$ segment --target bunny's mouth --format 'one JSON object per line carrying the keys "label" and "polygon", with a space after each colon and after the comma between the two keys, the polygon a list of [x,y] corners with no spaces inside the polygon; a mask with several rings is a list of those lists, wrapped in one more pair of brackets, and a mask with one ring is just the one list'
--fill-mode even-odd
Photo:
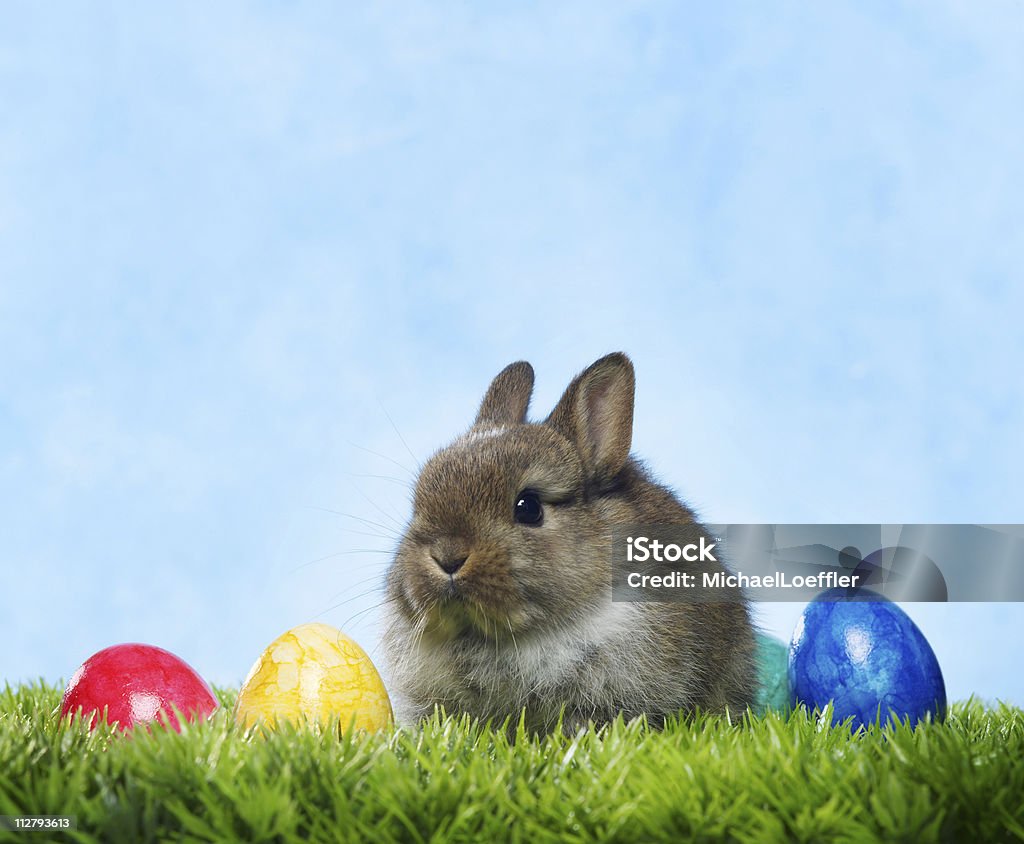
{"label": "bunny's mouth", "polygon": [[442,605],[451,602],[463,602],[466,598],[465,591],[455,579],[454,575],[449,575],[446,580],[440,587],[439,592]]}
{"label": "bunny's mouth", "polygon": [[492,601],[482,600],[470,586],[450,577],[448,581],[440,586],[432,611],[440,629],[445,630],[451,637],[478,637],[489,640],[506,639],[520,632],[522,623],[521,613]]}
{"label": "bunny's mouth", "polygon": [[452,597],[438,601],[428,612],[433,619],[427,626],[427,630],[448,640],[480,639],[491,638],[497,622],[488,618],[486,614],[481,608],[466,600],[456,592]]}

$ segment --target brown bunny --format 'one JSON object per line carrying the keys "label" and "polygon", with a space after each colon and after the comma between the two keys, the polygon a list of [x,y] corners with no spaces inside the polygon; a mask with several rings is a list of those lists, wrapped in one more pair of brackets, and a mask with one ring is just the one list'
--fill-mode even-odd
{"label": "brown bunny", "polygon": [[535,375],[529,362],[512,363],[493,380],[470,430],[423,465],[415,490],[413,516],[387,575],[388,616],[384,644],[400,709],[410,719],[427,715],[439,704],[448,712],[516,722],[523,711],[530,730],[549,731],[563,712],[565,729],[643,714],[655,725],[679,710],[742,711],[754,698],[754,634],[746,604],[740,601],[713,603],[637,603],[612,601],[609,538],[614,525],[695,525],[694,514],[630,456],[635,374],[628,356],[617,352],[600,359],[573,380],[549,417],[539,425],[525,420]]}

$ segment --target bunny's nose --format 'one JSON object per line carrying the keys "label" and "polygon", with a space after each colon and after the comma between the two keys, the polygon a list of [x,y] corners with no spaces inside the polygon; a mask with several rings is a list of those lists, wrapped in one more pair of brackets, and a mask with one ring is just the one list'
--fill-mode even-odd
{"label": "bunny's nose", "polygon": [[446,574],[453,575],[465,564],[471,550],[469,541],[465,538],[449,536],[439,538],[433,542],[430,548],[431,557]]}
{"label": "bunny's nose", "polygon": [[432,557],[439,567],[446,573],[453,576],[464,564],[467,558],[466,556],[445,556],[439,557],[433,554]]}

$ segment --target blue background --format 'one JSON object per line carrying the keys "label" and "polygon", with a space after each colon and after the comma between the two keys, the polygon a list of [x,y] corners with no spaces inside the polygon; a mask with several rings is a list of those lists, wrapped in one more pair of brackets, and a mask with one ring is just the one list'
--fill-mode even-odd
{"label": "blue background", "polygon": [[[634,449],[711,522],[1021,522],[1024,213],[1024,9],[1018,4],[548,4],[141,4],[5,4],[0,14],[0,447],[1,679],[66,678],[94,650],[121,641],[150,641],[182,655],[214,683],[238,683],[265,645],[283,630],[314,618],[345,628],[377,656],[379,581],[408,508],[414,465],[467,426],[490,378],[510,360],[529,358],[539,372],[534,415],[546,414],[572,375],[604,352],[626,350],[639,372]],[[973,694],[1024,703],[1019,604],[906,606],[936,648],[953,700]],[[765,626],[788,638],[800,607],[762,607]]]}

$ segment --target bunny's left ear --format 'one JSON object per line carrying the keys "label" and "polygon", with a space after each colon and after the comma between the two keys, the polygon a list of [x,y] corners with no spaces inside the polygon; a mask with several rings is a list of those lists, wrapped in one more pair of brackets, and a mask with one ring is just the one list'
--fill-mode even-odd
{"label": "bunny's left ear", "polygon": [[625,354],[619,352],[602,357],[574,379],[545,423],[554,428],[575,444],[588,476],[600,482],[609,481],[621,471],[628,457],[631,444],[635,386],[634,366]]}

